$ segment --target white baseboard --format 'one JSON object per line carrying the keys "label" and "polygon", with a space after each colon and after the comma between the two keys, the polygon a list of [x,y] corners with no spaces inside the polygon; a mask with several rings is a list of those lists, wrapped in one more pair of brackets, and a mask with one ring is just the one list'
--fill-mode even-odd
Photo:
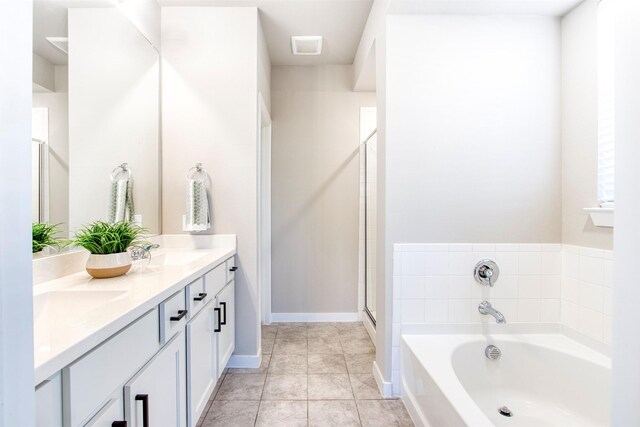
{"label": "white baseboard", "polygon": [[261,353],[256,355],[232,355],[226,367],[229,368],[259,368],[261,364]]}
{"label": "white baseboard", "polygon": [[362,315],[362,321],[364,325],[365,329],[370,337],[374,345],[375,348],[376,344],[376,331],[375,327],[373,323],[367,314],[363,312]]}
{"label": "white baseboard", "polygon": [[357,312],[352,313],[348,312],[346,313],[272,313],[271,318],[272,322],[353,322],[358,321],[359,316]]}
{"label": "white baseboard", "polygon": [[373,366],[373,375],[383,397],[392,397],[393,395],[392,383],[385,381],[376,361],[374,361]]}

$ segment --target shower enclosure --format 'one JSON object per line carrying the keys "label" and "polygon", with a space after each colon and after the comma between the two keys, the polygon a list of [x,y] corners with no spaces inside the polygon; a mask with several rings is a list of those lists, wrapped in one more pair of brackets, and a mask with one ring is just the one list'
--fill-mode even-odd
{"label": "shower enclosure", "polygon": [[376,320],[376,202],[377,168],[377,132],[375,129],[364,142],[364,225],[365,233],[364,251],[365,265],[364,271],[365,287],[365,311],[375,326]]}

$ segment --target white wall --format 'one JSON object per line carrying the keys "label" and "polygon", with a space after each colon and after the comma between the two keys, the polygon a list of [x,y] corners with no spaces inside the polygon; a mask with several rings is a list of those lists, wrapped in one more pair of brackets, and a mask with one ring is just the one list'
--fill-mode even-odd
{"label": "white wall", "polygon": [[375,93],[352,92],[352,66],[279,66],[272,69],[272,196],[273,258],[272,313],[350,313],[355,316],[358,311],[358,260],[359,152],[360,106],[375,106]]}
{"label": "white wall", "polygon": [[237,234],[239,269],[236,273],[237,322],[235,355],[257,356],[259,349],[260,332],[257,251],[257,146],[258,48],[258,12],[256,8],[167,7],[162,9],[163,74],[162,78],[163,104],[163,154],[162,187],[163,233],[180,233],[185,206],[185,178],[188,170],[200,161],[211,178],[209,192],[212,208],[212,228],[207,232],[214,234]]}
{"label": "white wall", "polygon": [[595,227],[583,208],[598,206],[597,188],[598,140],[597,47],[597,18],[598,0],[587,0],[568,14],[562,18],[562,152],[562,241],[567,244],[607,249],[612,249],[614,231],[610,228]]}
{"label": "white wall", "polygon": [[49,115],[49,172],[48,176],[49,188],[49,223],[56,224],[61,224],[61,231],[68,231],[69,221],[69,162],[68,111],[67,66],[55,66],[55,83],[54,92],[48,93],[33,93],[33,107],[47,107]]}
{"label": "white wall", "polygon": [[161,46],[161,27],[160,22],[161,12],[161,8],[156,0],[126,0],[118,3],[118,6],[122,12],[143,35],[143,36],[160,51]]}
{"label": "white wall", "polygon": [[111,171],[122,163],[128,163],[132,171],[134,212],[142,216],[142,225],[154,233],[159,233],[160,198],[159,175],[159,54],[117,8],[102,8],[98,9],[70,9],[68,23],[69,45],[69,221],[71,230],[77,229],[80,225],[106,217]]}
{"label": "white wall", "polygon": [[32,47],[32,1],[1,1],[0,6],[0,64],[5,64],[0,69],[0,203],[4,207],[0,211],[0,330],[0,426],[31,426],[35,423],[32,301],[31,208],[31,141]]}
{"label": "white wall", "polygon": [[560,96],[560,25],[557,19],[544,17],[464,16],[390,16],[387,37],[387,203],[388,207],[387,231],[393,242],[561,242]]}
{"label": "white wall", "polygon": [[612,425],[619,426],[640,425],[640,363],[640,311],[637,306],[640,299],[640,285],[638,277],[638,266],[640,262],[640,151],[640,87],[638,77],[640,73],[640,28],[637,23],[640,18],[640,3],[635,0],[617,0],[616,5],[616,153],[616,172],[615,263],[614,269],[613,322],[613,372]]}

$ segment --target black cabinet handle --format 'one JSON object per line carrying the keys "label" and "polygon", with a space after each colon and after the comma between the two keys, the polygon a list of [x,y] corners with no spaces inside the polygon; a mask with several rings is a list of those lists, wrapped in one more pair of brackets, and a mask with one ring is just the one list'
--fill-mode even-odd
{"label": "black cabinet handle", "polygon": [[194,301],[202,301],[206,298],[207,294],[208,293],[199,293],[197,297],[194,297]]}
{"label": "black cabinet handle", "polygon": [[239,268],[237,267],[233,266],[235,267],[231,267],[229,270],[229,271],[234,272]]}
{"label": "black cabinet handle", "polygon": [[220,302],[220,306],[224,308],[224,310],[222,320],[220,324],[222,325],[226,325],[226,313],[227,311],[226,306],[226,302]]}
{"label": "black cabinet handle", "polygon": [[112,423],[112,427],[126,427],[128,426],[128,422],[126,421],[115,421]]}
{"label": "black cabinet handle", "polygon": [[136,401],[142,401],[143,405],[143,427],[149,427],[149,398],[148,394],[138,394],[134,397]]}
{"label": "black cabinet handle", "polygon": [[187,315],[188,310],[178,310],[178,315],[176,316],[172,316],[170,317],[170,321],[179,321]]}
{"label": "black cabinet handle", "polygon": [[214,308],[214,312],[216,312],[217,316],[218,326],[214,328],[214,332],[221,332],[221,315],[220,308],[216,308],[218,307]]}

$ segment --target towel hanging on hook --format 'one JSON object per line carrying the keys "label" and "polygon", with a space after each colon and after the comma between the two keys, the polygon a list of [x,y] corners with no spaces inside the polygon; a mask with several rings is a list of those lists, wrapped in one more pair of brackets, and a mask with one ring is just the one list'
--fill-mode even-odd
{"label": "towel hanging on hook", "polygon": [[191,168],[187,173],[186,202],[186,214],[183,221],[183,231],[204,231],[211,228],[208,197],[207,192],[207,183],[208,175],[204,170],[201,163],[197,163],[196,166]]}
{"label": "towel hanging on hook", "polygon": [[107,222],[112,223],[127,221],[129,222],[133,220],[133,215],[134,211],[133,206],[132,179],[132,172],[127,163],[122,163],[121,165],[113,169],[110,175],[111,182],[107,215]]}

